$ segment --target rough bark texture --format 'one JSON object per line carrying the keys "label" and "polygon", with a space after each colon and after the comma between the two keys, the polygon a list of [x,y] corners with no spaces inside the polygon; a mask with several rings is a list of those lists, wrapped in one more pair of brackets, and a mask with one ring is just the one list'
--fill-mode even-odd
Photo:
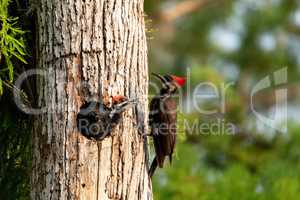
{"label": "rough bark texture", "polygon": [[[147,161],[145,141],[140,134],[147,131],[148,101],[147,102],[148,74],[146,38],[144,24],[143,0],[40,0],[38,7],[38,66],[47,71],[47,75],[39,80],[39,105],[46,108],[47,112],[37,117],[33,140],[33,150],[32,199],[84,199],[88,200],[99,199],[152,199],[151,183],[147,173]],[[139,97],[137,106],[125,112],[123,121],[110,136],[99,142],[88,140],[76,130],[76,116],[83,101],[92,99],[110,101],[110,96],[119,94],[132,98]]]}

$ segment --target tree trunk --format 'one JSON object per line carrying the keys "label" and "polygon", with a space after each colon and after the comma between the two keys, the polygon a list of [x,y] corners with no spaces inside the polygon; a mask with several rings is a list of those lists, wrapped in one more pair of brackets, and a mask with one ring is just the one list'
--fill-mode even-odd
{"label": "tree trunk", "polygon": [[[48,73],[38,81],[39,99],[39,107],[46,107],[46,112],[38,116],[36,120],[33,141],[32,199],[84,199],[88,200],[97,199],[152,199],[152,192],[151,183],[147,171],[147,160],[146,141],[140,134],[147,132],[148,102],[148,77],[147,52],[144,19],[143,0],[68,0],[40,0],[38,7],[38,66]],[[82,104],[91,99],[107,102],[115,95],[123,95],[130,98],[138,98],[138,104],[123,114],[124,119],[108,137],[101,141],[95,141],[87,139],[78,132],[76,126],[76,116]]]}

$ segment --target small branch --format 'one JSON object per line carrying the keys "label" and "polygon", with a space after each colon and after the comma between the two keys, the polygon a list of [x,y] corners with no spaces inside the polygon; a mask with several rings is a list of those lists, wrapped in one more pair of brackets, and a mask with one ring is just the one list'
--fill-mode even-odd
{"label": "small branch", "polygon": [[3,85],[10,89],[13,93],[17,92],[18,93],[19,91],[21,98],[22,96],[22,100],[28,105],[31,105],[31,103],[28,99],[28,97],[26,93],[20,89],[18,88],[14,85],[4,80],[3,81]]}
{"label": "small branch", "polygon": [[166,23],[170,23],[179,18],[185,15],[189,14],[198,10],[204,7],[208,3],[212,1],[210,0],[187,0],[177,4],[169,9],[165,10],[160,13],[160,21]]}

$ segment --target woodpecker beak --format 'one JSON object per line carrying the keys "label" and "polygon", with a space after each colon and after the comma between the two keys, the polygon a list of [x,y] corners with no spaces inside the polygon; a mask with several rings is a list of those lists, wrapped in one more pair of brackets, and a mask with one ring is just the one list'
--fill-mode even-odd
{"label": "woodpecker beak", "polygon": [[129,99],[127,97],[120,95],[116,95],[118,96],[112,96],[112,101],[113,105],[117,105],[130,104],[137,104],[138,99],[137,98]]}
{"label": "woodpecker beak", "polygon": [[166,83],[167,82],[164,77],[158,74],[154,73],[152,73],[152,75],[159,79],[162,83]]}
{"label": "woodpecker beak", "polygon": [[136,105],[137,103],[137,98],[132,99],[128,99],[127,97],[120,95],[116,96],[114,96],[112,97],[113,103],[113,109],[110,114],[111,118],[115,113],[120,113]]}
{"label": "woodpecker beak", "polygon": [[185,78],[172,75],[173,76],[171,76],[173,81],[175,81],[175,82],[179,87],[183,87],[185,85],[186,79]]}

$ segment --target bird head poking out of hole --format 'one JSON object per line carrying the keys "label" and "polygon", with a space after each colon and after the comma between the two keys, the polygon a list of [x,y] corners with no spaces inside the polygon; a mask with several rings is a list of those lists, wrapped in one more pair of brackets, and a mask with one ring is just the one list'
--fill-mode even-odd
{"label": "bird head poking out of hole", "polygon": [[112,104],[115,105],[123,102],[127,100],[128,100],[128,98],[124,96],[120,95],[116,95],[118,96],[112,96]]}
{"label": "bird head poking out of hole", "polygon": [[135,100],[128,100],[128,98],[124,96],[119,95],[112,97],[112,105],[110,108],[101,102],[92,101],[84,103],[81,107],[79,112],[77,116],[77,127],[80,132],[86,137],[90,139],[94,139],[99,140],[103,139],[113,131],[113,130],[119,123],[122,118],[122,113],[136,103]]}

